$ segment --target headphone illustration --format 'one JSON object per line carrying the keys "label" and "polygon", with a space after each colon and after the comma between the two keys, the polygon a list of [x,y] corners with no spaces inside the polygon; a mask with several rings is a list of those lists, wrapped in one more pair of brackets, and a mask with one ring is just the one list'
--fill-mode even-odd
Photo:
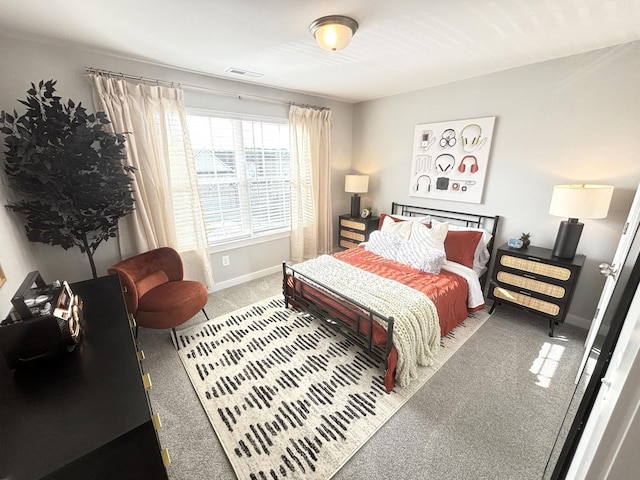
{"label": "headphone illustration", "polygon": [[473,123],[465,126],[462,130],[460,136],[463,148],[467,152],[472,152],[482,147],[486,141],[486,137],[481,139],[482,133],[482,128],[477,124]]}
{"label": "headphone illustration", "polygon": [[431,180],[430,176],[426,175],[421,175],[416,179],[415,190],[416,192],[420,191],[421,184],[421,180],[425,178],[428,180],[427,188],[426,191],[430,193],[431,184]]}
{"label": "headphone illustration", "polygon": [[470,173],[476,173],[479,169],[476,157],[472,155],[468,155],[464,157],[463,157],[458,167],[458,171],[463,174],[466,170],[465,161],[469,160],[470,166]]}
{"label": "headphone illustration", "polygon": [[441,138],[439,143],[442,148],[449,147],[453,147],[456,143],[456,134],[454,129],[449,128],[443,131]]}
{"label": "headphone illustration", "polygon": [[455,165],[455,158],[450,154],[441,154],[436,158],[435,163],[436,171],[444,173],[452,169]]}

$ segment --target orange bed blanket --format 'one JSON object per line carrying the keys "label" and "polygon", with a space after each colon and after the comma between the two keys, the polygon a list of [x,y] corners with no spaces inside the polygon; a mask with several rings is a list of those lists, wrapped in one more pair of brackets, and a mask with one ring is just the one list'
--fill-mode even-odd
{"label": "orange bed blanket", "polygon": [[[437,275],[425,273],[395,261],[386,259],[369,251],[365,250],[363,245],[336,253],[334,257],[349,264],[380,276],[400,282],[425,294],[432,300],[438,313],[441,335],[445,335],[464,320],[471,312],[467,306],[468,287],[465,279],[453,273],[443,270]],[[394,346],[388,355],[384,381],[386,391],[391,391],[395,384],[395,370],[397,362],[397,352]],[[315,293],[321,296],[338,311],[342,312],[340,320],[353,325],[353,318],[348,309],[341,309],[336,299],[327,299],[323,292],[319,291]],[[373,329],[373,341],[382,347],[386,345],[386,329],[374,322]],[[294,285],[290,277],[284,284],[285,289],[289,294]],[[363,323],[358,326],[360,331],[365,337],[368,333],[368,325]],[[474,311],[483,307],[475,307]],[[296,286],[296,292],[301,287]]]}

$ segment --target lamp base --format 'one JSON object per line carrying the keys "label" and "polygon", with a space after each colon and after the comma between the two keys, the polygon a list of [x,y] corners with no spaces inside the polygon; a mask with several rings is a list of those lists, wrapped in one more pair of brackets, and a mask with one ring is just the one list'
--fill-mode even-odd
{"label": "lamp base", "polygon": [[350,214],[352,218],[354,218],[359,217],[360,213],[360,199],[361,197],[356,193],[352,195],[351,200],[351,210]]}
{"label": "lamp base", "polygon": [[559,227],[552,255],[561,258],[572,259],[575,255],[584,224],[576,221],[562,221]]}

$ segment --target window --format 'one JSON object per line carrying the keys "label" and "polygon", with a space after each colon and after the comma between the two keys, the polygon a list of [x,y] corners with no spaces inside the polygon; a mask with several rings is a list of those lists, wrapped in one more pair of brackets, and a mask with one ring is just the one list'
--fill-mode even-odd
{"label": "window", "polygon": [[209,244],[252,237],[290,228],[290,198],[289,135],[288,124],[284,121],[238,118],[200,114],[187,116],[189,131],[196,164],[198,183],[206,226]]}

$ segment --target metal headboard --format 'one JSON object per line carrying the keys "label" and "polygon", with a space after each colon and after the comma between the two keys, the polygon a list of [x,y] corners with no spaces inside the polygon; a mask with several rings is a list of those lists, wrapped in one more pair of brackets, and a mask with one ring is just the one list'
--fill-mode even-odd
{"label": "metal headboard", "polygon": [[463,212],[435,209],[426,207],[402,204],[393,202],[391,209],[391,214],[407,216],[429,216],[437,220],[450,222],[458,225],[476,228],[482,228],[492,234],[492,239],[487,247],[491,256],[493,252],[493,245],[497,230],[500,216],[488,216]]}

